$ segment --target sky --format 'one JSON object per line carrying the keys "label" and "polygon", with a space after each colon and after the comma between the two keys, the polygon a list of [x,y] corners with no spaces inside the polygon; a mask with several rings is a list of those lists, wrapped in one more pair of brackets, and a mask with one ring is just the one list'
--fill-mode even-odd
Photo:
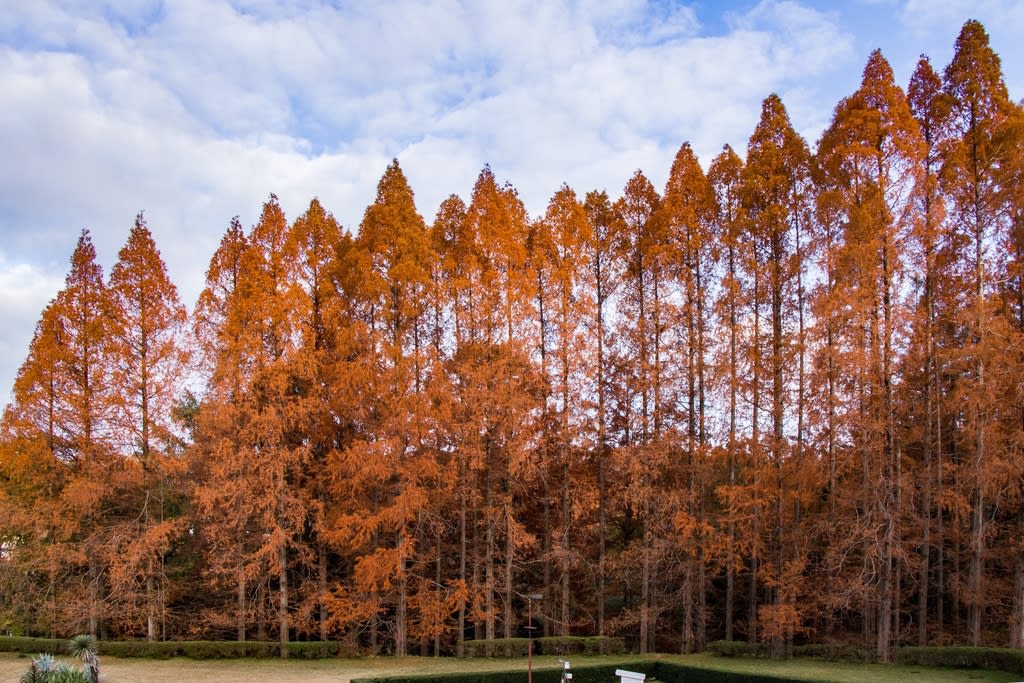
{"label": "sky", "polygon": [[1024,97],[1024,4],[1016,0],[774,0],[750,1],[535,0],[289,0],[0,0],[0,393],[5,404],[42,309],[63,285],[80,231],[88,229],[107,274],[141,210],[189,311],[203,286],[207,264],[234,215],[251,227],[270,193],[276,194],[290,220],[301,214],[315,197],[354,233],[389,161],[397,157],[414,191],[419,211],[430,223],[441,201],[452,193],[467,198],[483,165],[516,187],[531,215],[539,215],[563,182],[582,194],[595,188],[617,198],[629,177],[639,168],[661,189],[678,146],[689,141],[705,166],[727,142],[742,155],[767,94],[780,94],[794,126],[814,146],[839,100],[856,89],[869,53],[881,48],[900,83],[906,85],[920,54],[927,54],[939,73],[950,60],[960,27],[969,17],[982,21],[1001,60],[1011,98]]}

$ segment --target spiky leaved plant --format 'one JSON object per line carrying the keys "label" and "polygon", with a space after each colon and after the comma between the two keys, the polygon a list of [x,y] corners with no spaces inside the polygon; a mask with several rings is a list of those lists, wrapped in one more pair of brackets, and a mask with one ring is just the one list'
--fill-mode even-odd
{"label": "spiky leaved plant", "polygon": [[51,654],[44,653],[33,659],[28,670],[20,677],[20,683],[92,683],[93,679],[85,671],[71,667],[66,663],[55,659]]}
{"label": "spiky leaved plant", "polygon": [[99,683],[99,660],[97,654],[97,645],[96,640],[91,634],[79,634],[72,638],[70,642],[69,647],[71,654],[82,661],[84,669],[90,683]]}

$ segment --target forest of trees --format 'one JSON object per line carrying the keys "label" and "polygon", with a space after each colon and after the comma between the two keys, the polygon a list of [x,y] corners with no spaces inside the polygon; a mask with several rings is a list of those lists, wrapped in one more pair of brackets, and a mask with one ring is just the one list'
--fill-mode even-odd
{"label": "forest of trees", "polygon": [[662,193],[638,170],[617,198],[562,186],[541,216],[529,217],[515,189],[484,167],[467,201],[452,194],[428,224],[397,161],[388,166],[358,228],[347,232],[317,200],[291,221],[272,194],[251,230],[232,220],[211,260],[202,293],[189,316],[140,213],[109,275],[103,274],[87,231],[80,237],[64,287],[40,317],[0,432],[0,627],[30,634],[65,635],[84,630],[109,638],[341,639],[372,652],[458,654],[463,640],[525,635],[528,594],[540,635],[618,635],[639,651],[698,651],[715,639],[761,641],[781,655],[796,641],[842,641],[869,647],[884,661],[898,643],[1024,645],[1024,108],[1010,99],[983,26],[968,21],[941,73],[923,56],[905,90],[880,52],[870,54],[859,89],[840,102],[814,150],[793,130],[781,99],[768,96],[744,156],[726,146],[704,171],[689,143],[681,145]]}

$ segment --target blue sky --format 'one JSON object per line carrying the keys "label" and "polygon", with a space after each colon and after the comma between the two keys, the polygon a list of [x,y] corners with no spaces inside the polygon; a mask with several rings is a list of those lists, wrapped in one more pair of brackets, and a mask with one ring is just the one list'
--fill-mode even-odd
{"label": "blue sky", "polygon": [[942,71],[963,21],[976,17],[987,27],[1013,99],[1024,97],[1024,3],[1007,0],[899,0],[696,2],[621,0],[447,0],[374,2],[241,0],[37,0],[7,3],[0,17],[0,151],[0,321],[0,398],[6,399],[42,307],[61,287],[78,233],[88,227],[108,272],[139,210],[143,211],[185,304],[191,308],[201,288],[208,260],[234,214],[251,226],[269,192],[276,193],[292,219],[316,196],[349,229],[354,231],[390,158],[398,157],[416,193],[419,210],[430,222],[440,202],[452,192],[466,197],[484,163],[517,187],[531,214],[539,214],[563,181],[581,193],[596,188],[615,196],[638,167],[661,188],[678,145],[688,140],[706,164],[727,142],[743,153],[766,94],[779,92],[797,129],[814,145],[839,99],[855,90],[869,52],[880,47],[904,85],[922,52]]}

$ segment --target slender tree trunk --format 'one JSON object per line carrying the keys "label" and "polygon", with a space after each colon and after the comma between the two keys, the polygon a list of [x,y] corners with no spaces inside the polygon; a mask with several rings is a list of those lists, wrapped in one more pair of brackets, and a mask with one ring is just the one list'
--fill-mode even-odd
{"label": "slender tree trunk", "polygon": [[289,606],[287,565],[288,559],[286,546],[282,544],[279,550],[279,636],[281,647],[280,657],[287,658],[288,654],[288,650],[286,646],[289,641],[289,616],[288,612]]}
{"label": "slender tree trunk", "polygon": [[236,588],[237,591],[236,596],[236,637],[239,642],[244,642],[246,639],[246,606],[245,602],[246,594],[246,579],[242,562],[241,553],[236,560],[236,577],[237,581]]}
{"label": "slender tree trunk", "polygon": [[[1014,555],[1013,584],[1013,602],[1012,615],[1010,621],[1010,647],[1018,649],[1024,648],[1024,546],[1018,541]],[[1018,510],[1016,518],[1017,535],[1018,539],[1024,538],[1024,506]]]}
{"label": "slender tree trunk", "polygon": [[[467,501],[466,490],[468,474],[464,456],[460,456],[460,486],[459,497],[460,501],[459,510],[459,578],[465,584],[471,586],[475,592],[476,586],[475,575],[472,584],[469,583],[467,573]],[[465,656],[465,648],[466,606],[464,600],[459,607],[457,619],[457,655],[460,659]]]}
{"label": "slender tree trunk", "polygon": [[406,656],[408,644],[407,617],[408,590],[405,564],[406,545],[405,532],[402,531],[398,543],[398,558],[399,562],[397,583],[398,595],[395,617],[395,655],[399,657]]}

